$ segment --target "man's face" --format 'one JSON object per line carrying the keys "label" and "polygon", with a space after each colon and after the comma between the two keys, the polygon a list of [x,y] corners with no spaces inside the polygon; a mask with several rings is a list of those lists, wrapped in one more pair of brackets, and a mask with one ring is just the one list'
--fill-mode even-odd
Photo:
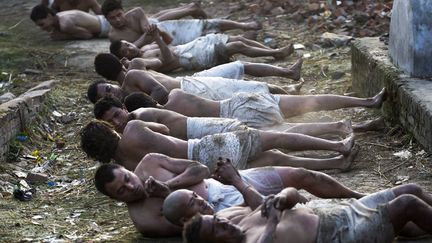
{"label": "man's face", "polygon": [[105,112],[101,118],[105,121],[112,124],[117,132],[122,132],[128,121],[128,112],[123,108],[112,106],[110,109]]}
{"label": "man's face", "polygon": [[243,232],[238,226],[233,224],[228,220],[224,218],[218,218],[217,216],[205,215],[201,217],[202,219],[200,231],[200,238],[205,241],[212,242],[224,242],[229,243],[231,242],[236,243],[240,242],[244,236]]}
{"label": "man's face", "polygon": [[139,57],[141,53],[141,50],[133,44],[122,39],[120,48],[119,53],[122,57],[125,57],[130,60],[136,57]]}
{"label": "man's face", "polygon": [[121,100],[123,99],[123,93],[121,89],[118,85],[114,85],[107,83],[101,83],[97,85],[97,100],[98,100],[103,97],[109,96],[110,95],[115,97]]}
{"label": "man's face", "polygon": [[116,9],[108,13],[106,17],[111,26],[118,29],[121,29],[125,27],[127,23],[127,19],[125,18],[125,14],[123,10],[121,9]]}
{"label": "man's face", "polygon": [[214,213],[213,207],[205,200],[195,192],[193,191],[188,190],[184,190],[179,198],[179,204],[183,205],[183,213],[185,221],[192,217],[197,213],[199,213],[203,215],[213,215]]}
{"label": "man's face", "polygon": [[44,30],[45,31],[50,32],[54,30],[54,25],[53,16],[50,14],[49,13],[47,17],[43,19],[39,19],[35,21],[36,25],[40,27],[40,29]]}
{"label": "man's face", "polygon": [[105,188],[109,196],[117,200],[125,202],[131,202],[142,199],[146,199],[146,195],[142,181],[132,172],[124,168],[118,168],[114,169],[113,173],[115,177],[113,181],[105,185]]}

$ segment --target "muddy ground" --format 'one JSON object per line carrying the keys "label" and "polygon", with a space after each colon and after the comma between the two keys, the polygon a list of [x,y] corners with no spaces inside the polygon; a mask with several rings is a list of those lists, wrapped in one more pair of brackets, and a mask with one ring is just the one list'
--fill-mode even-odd
{"label": "muddy ground", "polygon": [[[21,241],[70,242],[104,241],[181,242],[177,238],[156,240],[143,238],[131,225],[125,205],[111,200],[97,193],[92,183],[92,177],[97,165],[94,161],[88,159],[80,149],[78,132],[85,123],[92,119],[92,106],[86,98],[86,90],[91,81],[100,77],[93,71],[92,60],[96,52],[107,47],[107,40],[71,42],[51,42],[44,32],[39,31],[28,17],[31,7],[39,2],[33,0],[29,1],[19,0],[10,1],[0,0],[0,42],[1,94],[8,90],[17,95],[45,80],[56,79],[61,81],[51,93],[42,112],[23,134],[28,139],[24,141],[12,140],[8,162],[2,161],[0,167],[0,241],[9,242]],[[356,134],[356,142],[361,148],[350,172],[325,171],[348,186],[361,192],[372,192],[399,184],[415,182],[427,190],[432,191],[431,173],[432,161],[429,154],[408,134],[398,127],[388,127],[381,131]],[[279,47],[292,43],[302,44],[307,48],[296,51],[296,56],[310,55],[304,62],[302,75],[306,82],[302,90],[302,94],[346,94],[351,92],[350,51],[349,46],[324,48],[317,46],[322,30],[315,31],[303,21],[295,22],[286,13],[275,16],[259,17],[264,29],[258,32],[258,40]],[[309,114],[290,120],[300,122],[347,120],[362,121],[380,117],[380,110],[358,108]],[[225,17],[242,21],[251,20],[251,14],[246,7],[253,1],[237,1],[203,0],[203,8],[213,17]],[[13,199],[12,190],[19,186],[26,172],[45,163],[50,182],[33,185],[37,192],[31,201],[23,202]],[[125,7],[144,5],[148,13],[181,3],[177,1],[125,1]],[[271,58],[261,58],[255,61],[287,66],[297,58],[293,56],[277,63]],[[284,85],[295,82],[278,78],[259,78],[259,80]],[[29,72],[24,69],[33,69],[41,72]],[[238,55],[236,59],[251,60]],[[61,141],[66,143],[61,149]]]}

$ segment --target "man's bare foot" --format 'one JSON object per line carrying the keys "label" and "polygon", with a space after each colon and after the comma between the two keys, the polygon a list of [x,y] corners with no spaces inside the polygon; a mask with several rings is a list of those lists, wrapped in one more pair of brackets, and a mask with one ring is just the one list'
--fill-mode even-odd
{"label": "man's bare foot", "polygon": [[346,172],[350,170],[351,170],[352,163],[357,155],[360,149],[359,146],[355,145],[351,150],[351,152],[347,155],[343,157],[343,162],[340,168],[341,172]]}
{"label": "man's bare foot", "polygon": [[289,44],[291,45],[281,48],[278,49],[278,53],[277,53],[272,56],[276,59],[282,59],[290,55],[294,52],[294,48],[293,44]]}
{"label": "man's bare foot", "polygon": [[302,79],[300,79],[300,82],[296,84],[283,86],[281,87],[288,93],[286,94],[295,95],[299,95],[301,89],[304,84],[304,80]]}
{"label": "man's bare foot", "polygon": [[354,138],[354,134],[351,134],[350,136],[345,139],[341,141],[342,145],[342,146],[339,152],[344,155],[346,156],[350,154],[353,147],[355,143]]}
{"label": "man's bare foot", "polygon": [[347,136],[353,133],[353,128],[351,122],[351,120],[346,119],[337,122],[338,124],[338,130],[342,136]]}
{"label": "man's bare foot", "polygon": [[289,71],[286,73],[290,74],[285,77],[290,78],[296,81],[298,81],[301,77],[301,70],[303,62],[303,59],[301,58],[299,58],[295,63],[288,68]]}
{"label": "man's bare foot", "polygon": [[383,117],[373,120],[369,120],[367,121],[354,124],[353,125],[353,131],[356,132],[376,131],[384,130],[386,127],[385,121]]}
{"label": "man's bare foot", "polygon": [[202,19],[207,19],[208,17],[208,16],[205,11],[201,8],[201,1],[195,1],[189,4],[191,4],[192,11],[193,9],[193,14],[191,14],[193,18]]}
{"label": "man's bare foot", "polygon": [[254,21],[246,23],[247,29],[248,30],[258,30],[262,29],[262,23],[258,21]]}
{"label": "man's bare foot", "polygon": [[379,93],[372,98],[372,102],[370,106],[368,107],[373,108],[379,108],[381,107],[383,102],[385,101],[387,97],[387,93],[386,88],[383,88]]}

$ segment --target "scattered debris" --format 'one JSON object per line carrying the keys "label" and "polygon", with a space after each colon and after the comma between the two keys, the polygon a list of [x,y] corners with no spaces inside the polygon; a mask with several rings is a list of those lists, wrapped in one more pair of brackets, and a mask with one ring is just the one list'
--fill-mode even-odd
{"label": "scattered debris", "polygon": [[30,172],[27,174],[26,181],[33,184],[36,183],[43,183],[47,181],[48,181],[48,175],[41,173]]}
{"label": "scattered debris", "polygon": [[410,151],[406,150],[402,150],[402,151],[397,152],[393,154],[393,155],[402,159],[407,159],[411,158],[412,154]]}

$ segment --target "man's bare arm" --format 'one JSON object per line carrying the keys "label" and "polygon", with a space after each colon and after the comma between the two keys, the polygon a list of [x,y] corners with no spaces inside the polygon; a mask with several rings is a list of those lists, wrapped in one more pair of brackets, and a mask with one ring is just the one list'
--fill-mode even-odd
{"label": "man's bare arm", "polygon": [[147,30],[150,23],[144,11],[141,7],[139,7],[132,10],[134,15],[134,19],[136,19],[136,21],[139,21],[140,28],[143,34],[136,40],[132,43],[139,48],[143,47],[144,45],[149,44],[152,40],[150,39],[152,38],[147,36]]}
{"label": "man's bare arm", "polygon": [[243,181],[240,175],[228,159],[224,160],[220,158],[217,163],[217,167],[212,177],[218,180],[225,184],[233,185],[243,196],[246,203],[253,211],[262,204],[264,198],[253,186],[249,185]]}
{"label": "man's bare arm", "polygon": [[155,41],[157,45],[158,45],[161,52],[161,59],[162,63],[166,65],[171,63],[176,60],[175,59],[174,55],[171,50],[165,42],[164,42],[159,34],[160,33],[159,29],[156,29],[154,34],[155,36]]}
{"label": "man's bare arm", "polygon": [[90,8],[94,13],[94,14],[98,15],[102,15],[101,6],[96,0],[90,0],[89,5],[90,3]]}
{"label": "man's bare arm", "polygon": [[127,79],[130,80],[129,84],[134,86],[134,88],[149,95],[160,104],[166,104],[169,92],[162,84],[145,71],[132,70],[127,73]]}
{"label": "man's bare arm", "polygon": [[210,173],[207,167],[196,161],[189,160],[185,159],[172,158],[165,155],[152,153],[152,154],[146,156],[146,157],[151,156],[151,160],[157,161],[158,165],[164,169],[169,171],[177,175],[173,178],[165,182],[169,187],[171,189],[176,189],[188,187],[195,184],[200,183],[203,179],[208,178]]}
{"label": "man's bare arm", "polygon": [[155,70],[159,69],[162,65],[162,63],[160,59],[156,58],[133,58],[129,63],[128,67],[128,71],[131,70],[137,69],[138,70],[146,70],[147,68],[150,69]]}
{"label": "man's bare arm", "polygon": [[170,131],[168,127],[163,124],[152,122],[145,122],[144,120],[144,122],[146,126],[147,127],[153,131],[156,132],[166,135],[170,135],[169,134]]}

